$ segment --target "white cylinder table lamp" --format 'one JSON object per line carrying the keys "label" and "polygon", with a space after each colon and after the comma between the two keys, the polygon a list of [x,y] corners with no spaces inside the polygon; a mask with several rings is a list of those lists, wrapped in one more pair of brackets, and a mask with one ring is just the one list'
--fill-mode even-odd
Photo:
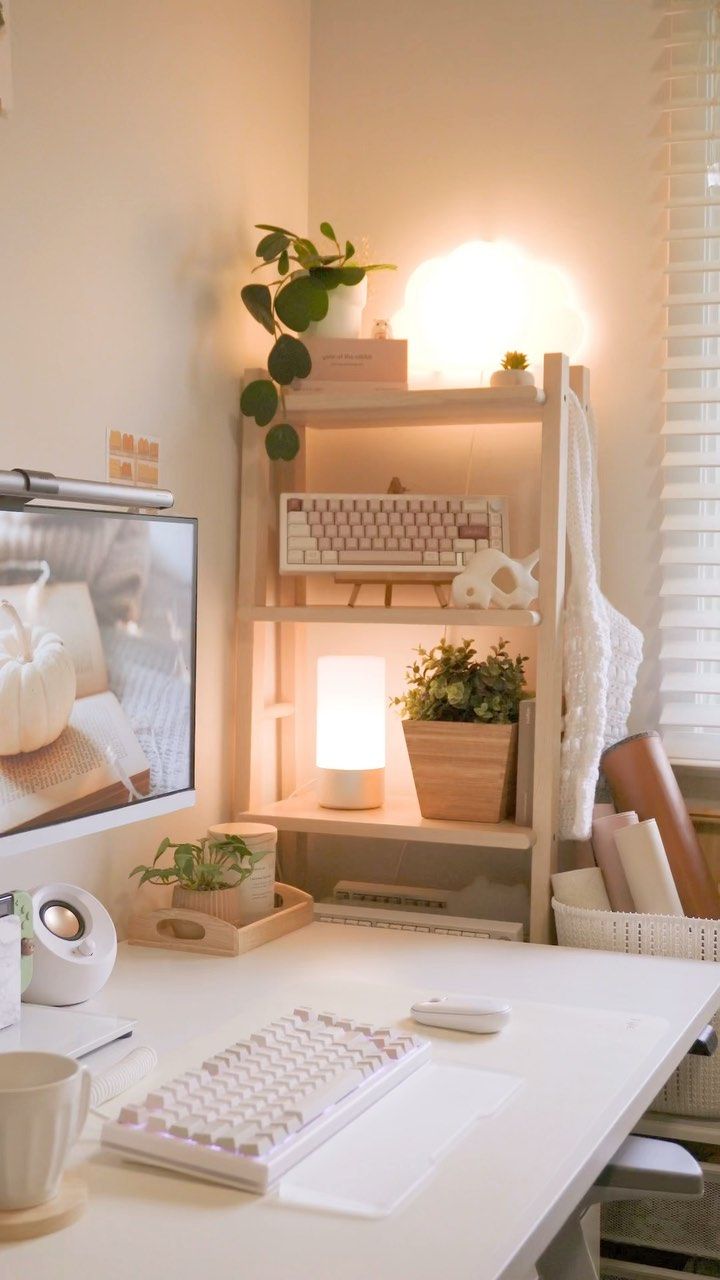
{"label": "white cylinder table lamp", "polygon": [[317,710],[316,763],[319,775],[317,790],[319,804],[323,807],[342,809],[367,809],[381,807],[384,797],[386,698],[385,685],[385,661],[380,656],[325,656],[318,659],[317,676]]}

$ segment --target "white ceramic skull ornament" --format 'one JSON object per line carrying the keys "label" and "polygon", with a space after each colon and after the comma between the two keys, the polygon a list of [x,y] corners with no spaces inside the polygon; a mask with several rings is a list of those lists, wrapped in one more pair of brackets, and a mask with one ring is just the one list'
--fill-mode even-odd
{"label": "white ceramic skull ornament", "polygon": [[[532,573],[539,560],[539,551],[534,552],[521,561],[514,560],[498,549],[490,548],[478,551],[462,572],[456,576],[452,584],[451,602],[454,607],[488,609],[493,605],[504,609],[527,608],[538,596],[538,582]],[[512,578],[514,585],[512,590],[507,592],[498,587],[494,580],[501,569]]]}

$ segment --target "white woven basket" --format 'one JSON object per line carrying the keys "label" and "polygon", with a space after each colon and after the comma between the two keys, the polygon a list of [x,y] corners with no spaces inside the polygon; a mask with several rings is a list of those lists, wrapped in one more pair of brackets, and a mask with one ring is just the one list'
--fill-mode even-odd
{"label": "white woven basket", "polygon": [[[665,956],[717,963],[720,959],[720,921],[691,918],[601,911],[567,906],[552,899],[559,944],[565,946],[652,956]],[[720,1119],[720,1052],[709,1058],[694,1056],[686,1057],[652,1104],[652,1110],[681,1115]],[[720,1012],[712,1021],[720,1035]]]}

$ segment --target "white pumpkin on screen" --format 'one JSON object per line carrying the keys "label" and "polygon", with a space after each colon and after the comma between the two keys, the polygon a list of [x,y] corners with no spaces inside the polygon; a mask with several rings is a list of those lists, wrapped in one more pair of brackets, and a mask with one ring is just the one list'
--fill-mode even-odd
{"label": "white pumpkin on screen", "polygon": [[42,627],[25,625],[15,607],[6,600],[0,600],[0,621],[9,620],[9,628],[0,632],[0,756],[12,756],[37,750],[55,741],[67,726],[76,696],[76,676],[74,664],[59,635]]}

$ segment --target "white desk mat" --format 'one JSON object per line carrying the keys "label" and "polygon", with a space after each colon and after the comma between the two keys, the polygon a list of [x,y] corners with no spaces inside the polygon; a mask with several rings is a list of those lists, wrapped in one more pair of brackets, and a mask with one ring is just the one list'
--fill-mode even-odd
{"label": "white desk mat", "polygon": [[[371,1217],[384,1217],[427,1182],[452,1144],[457,1144],[474,1124],[482,1141],[485,1115],[494,1127],[493,1113],[484,1110],[488,1075],[513,1083],[507,1112],[518,1106],[536,1116],[562,1091],[569,1126],[577,1124],[580,1143],[588,1118],[587,1098],[596,1095],[598,1105],[592,1124],[603,1125],[603,1113],[615,1094],[626,1092],[631,1081],[646,1074],[642,1064],[668,1026],[662,1017],[514,999],[510,1023],[497,1035],[475,1036],[416,1025],[401,1013],[416,999],[429,997],[428,990],[372,985],[342,975],[297,992],[296,1001],[321,1008],[350,1010],[356,1018],[399,1026],[433,1040],[433,1062],[407,1079],[284,1176],[278,1187],[263,1198],[270,1211],[297,1205],[324,1213]],[[165,1054],[156,1071],[90,1116],[83,1139],[97,1142],[102,1117],[116,1118],[122,1103],[143,1100],[148,1092],[293,1007],[293,1002],[279,990],[271,1009],[262,994],[246,993],[247,1009]],[[518,1168],[516,1192],[522,1194],[523,1170]],[[454,1106],[456,1088],[464,1090],[462,1105]],[[418,1078],[435,1068],[439,1073],[419,1082]],[[497,1114],[504,1105],[500,1099],[493,1109]],[[506,1070],[517,1065],[518,1077]]]}
{"label": "white desk mat", "polygon": [[521,1077],[469,1067],[430,1063],[419,1069],[282,1177],[272,1203],[352,1216],[377,1217],[389,1215],[425,1183],[442,1157],[479,1119],[496,1113],[523,1084]]}

